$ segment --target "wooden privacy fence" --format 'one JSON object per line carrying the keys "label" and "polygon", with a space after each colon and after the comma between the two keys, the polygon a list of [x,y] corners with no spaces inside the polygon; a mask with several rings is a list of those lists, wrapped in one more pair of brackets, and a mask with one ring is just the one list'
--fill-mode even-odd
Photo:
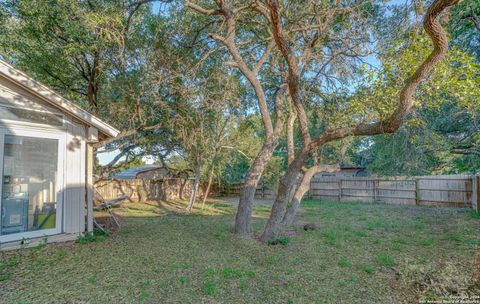
{"label": "wooden privacy fence", "polygon": [[[95,188],[102,197],[106,199],[114,199],[128,194],[130,201],[137,202],[151,200],[187,199],[188,199],[191,193],[194,180],[190,179],[174,178],[170,178],[168,179],[140,179],[120,180],[114,179],[102,180],[95,183]],[[205,185],[200,185],[198,195],[203,196]]]}
{"label": "wooden privacy fence", "polygon": [[[423,176],[408,178],[384,178],[362,177],[344,178],[324,177],[319,174],[311,179],[310,190],[305,196],[309,198],[340,201],[361,201],[382,202],[392,204],[425,205],[448,207],[472,208],[478,210],[479,206],[478,202],[479,196],[479,176],[461,175]],[[275,192],[263,183],[257,188],[256,197],[273,198]],[[238,196],[242,184],[234,184],[221,189],[221,194],[227,196]]]}
{"label": "wooden privacy fence", "polygon": [[424,176],[407,179],[358,178],[344,179],[337,180],[319,177],[314,177],[311,182],[311,186],[309,194],[309,198],[334,200],[341,201],[371,201],[395,204],[422,205],[428,205],[448,207],[471,207],[473,202],[473,195],[472,186],[473,182],[476,178],[466,175],[454,175],[450,176]]}
{"label": "wooden privacy fence", "polygon": [[[255,198],[270,199],[274,199],[275,197],[276,191],[265,182],[264,181],[260,181],[257,186],[255,193]],[[243,184],[241,183],[234,183],[230,184],[224,185],[219,188],[219,195],[227,197],[235,197],[240,195],[240,190]]]}

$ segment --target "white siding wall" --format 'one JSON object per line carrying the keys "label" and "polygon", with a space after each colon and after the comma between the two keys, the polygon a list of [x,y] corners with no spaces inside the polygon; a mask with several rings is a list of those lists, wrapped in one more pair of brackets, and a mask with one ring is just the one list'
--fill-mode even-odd
{"label": "white siding wall", "polygon": [[70,122],[67,127],[67,139],[65,173],[64,210],[64,232],[69,233],[75,233],[84,232],[85,228],[85,181],[86,129],[83,125],[74,122]]}

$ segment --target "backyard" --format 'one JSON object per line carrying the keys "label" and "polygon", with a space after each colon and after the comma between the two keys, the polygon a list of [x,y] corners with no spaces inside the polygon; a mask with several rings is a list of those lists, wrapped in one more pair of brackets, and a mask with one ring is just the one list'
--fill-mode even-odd
{"label": "backyard", "polygon": [[[437,299],[449,295],[474,295],[480,293],[480,216],[468,210],[364,203],[342,203],[326,201],[305,201],[297,223],[277,245],[265,245],[253,238],[234,235],[230,230],[235,207],[228,201],[217,199],[209,201],[204,210],[195,209],[191,214],[184,213],[186,201],[129,203],[129,209],[116,211],[122,215],[122,228],[105,236],[96,236],[94,240],[83,238],[74,243],[43,245],[30,249],[0,253],[1,303],[213,303],[217,302],[248,303],[416,303],[420,300]],[[268,204],[255,205],[253,226],[257,233],[261,232],[270,209]],[[306,223],[313,223],[318,227],[313,231],[304,231],[301,226]]]}

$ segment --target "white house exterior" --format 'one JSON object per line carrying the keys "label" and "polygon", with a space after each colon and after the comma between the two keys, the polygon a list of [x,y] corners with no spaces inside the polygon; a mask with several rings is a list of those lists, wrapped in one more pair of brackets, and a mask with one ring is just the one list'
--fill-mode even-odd
{"label": "white house exterior", "polygon": [[[0,249],[16,248],[21,245],[32,245],[41,241],[53,242],[74,239],[85,232],[86,225],[90,231],[93,227],[92,190],[93,149],[90,145],[100,140],[117,136],[119,131],[54,92],[1,60],[0,63],[0,176],[2,180],[0,184]],[[87,216],[87,226],[84,220]]]}

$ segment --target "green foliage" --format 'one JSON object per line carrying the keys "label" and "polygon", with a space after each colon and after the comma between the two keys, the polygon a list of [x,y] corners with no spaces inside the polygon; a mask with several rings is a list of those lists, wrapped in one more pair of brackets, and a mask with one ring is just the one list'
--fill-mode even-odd
{"label": "green foliage", "polygon": [[215,283],[211,282],[206,282],[203,286],[203,288],[202,289],[204,294],[209,295],[213,295],[216,291],[216,287]]}
{"label": "green foliage", "polygon": [[[67,1],[63,0],[47,1],[38,1],[3,1],[0,6],[3,24],[0,42],[0,50],[1,56],[9,61],[15,62],[17,66],[30,73],[37,79],[46,82],[58,90],[64,95],[87,108],[94,105],[86,104],[84,97],[87,93],[89,70],[88,65],[92,65],[94,57],[98,54],[102,57],[112,55],[106,53],[113,47],[118,46],[122,38],[121,33],[123,22],[118,3],[102,1],[93,6],[81,1]],[[103,83],[107,73],[102,73],[99,80]],[[107,61],[102,61],[103,65],[107,65]],[[101,67],[107,69],[108,65]]]}
{"label": "green foliage", "polygon": [[480,143],[475,127],[479,119],[455,104],[443,104],[438,110],[426,108],[417,110],[415,117],[411,117],[402,128],[393,134],[386,134],[357,141],[352,149],[352,157],[357,163],[367,164],[370,171],[383,175],[397,176],[402,175],[410,176],[415,175],[470,173],[480,172],[480,156],[475,152]]}
{"label": "green foliage", "polygon": [[143,167],[147,164],[145,162],[142,158],[138,157],[134,157],[130,159],[129,160],[120,162],[116,165],[114,170],[111,171],[113,172],[117,172],[125,170],[131,168],[138,168]]}
{"label": "green foliage", "polygon": [[341,267],[349,267],[353,264],[352,263],[349,259],[345,257],[341,257],[337,262],[337,264]]}
{"label": "green foliage", "polygon": [[269,245],[283,245],[285,246],[289,244],[290,242],[290,238],[291,237],[285,236],[270,240],[268,242]]}
{"label": "green foliage", "polygon": [[377,254],[376,258],[377,264],[378,262],[381,266],[390,267],[395,266],[396,264],[396,262],[393,256],[386,252],[381,252]]}
{"label": "green foliage", "polygon": [[369,274],[371,274],[375,273],[376,269],[373,265],[367,264],[360,264],[358,265],[359,269],[360,269],[365,272]]}
{"label": "green foliage", "polygon": [[86,244],[94,242],[101,242],[107,239],[110,233],[108,230],[105,230],[95,229],[93,233],[86,233],[82,236],[79,237],[76,241],[76,243],[81,244]]}
{"label": "green foliage", "polygon": [[[448,52],[444,61],[435,68],[431,76],[419,86],[415,94],[415,110],[396,134],[385,134],[354,141],[348,154],[353,162],[368,166],[370,171],[383,175],[425,175],[435,173],[473,173],[480,170],[480,157],[477,152],[480,143],[475,131],[480,112],[480,65],[475,57],[454,47]],[[388,49],[382,59],[382,67],[379,71],[369,70],[364,83],[353,99],[358,102],[357,111],[367,113],[371,108],[376,110],[370,115],[377,115],[378,119],[390,115],[402,84],[402,80],[412,73],[420,61],[427,56],[431,49],[430,43],[424,34],[420,34],[415,31],[408,34],[408,39],[397,40],[395,47]]]}
{"label": "green foliage", "polygon": [[449,30],[452,34],[452,43],[460,48],[464,51],[468,51],[475,55],[480,60],[480,47],[479,49],[480,39],[479,35],[480,29],[480,25],[478,22],[480,15],[480,3],[475,0],[464,0],[454,7],[452,8],[448,26]]}
{"label": "green foliage", "polygon": [[470,211],[469,214],[471,218],[475,219],[480,220],[480,212],[474,211]]}

